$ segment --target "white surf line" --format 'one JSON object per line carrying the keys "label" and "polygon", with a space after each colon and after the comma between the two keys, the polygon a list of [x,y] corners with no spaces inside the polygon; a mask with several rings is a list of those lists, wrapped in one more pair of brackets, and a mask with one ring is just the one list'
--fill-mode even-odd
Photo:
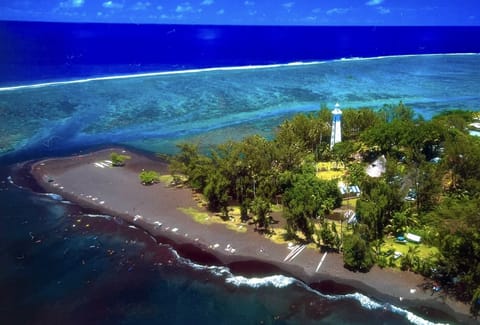
{"label": "white surf line", "polygon": [[284,262],[288,260],[300,247],[300,245],[295,245],[297,246],[293,246],[290,253],[288,254],[287,255],[284,260]]}
{"label": "white surf line", "polygon": [[325,259],[327,255],[327,252],[325,252],[320,261],[315,271],[316,272],[318,272]]}
{"label": "white surf line", "polygon": [[294,258],[296,258],[306,247],[306,245],[302,245],[298,250],[288,261],[288,262],[292,262]]}
{"label": "white surf line", "polygon": [[156,72],[150,72],[134,74],[94,77],[82,79],[63,81],[54,81],[35,84],[14,86],[0,87],[0,92],[32,88],[37,88],[49,86],[72,84],[84,83],[93,81],[112,80],[158,76],[171,75],[177,75],[203,72],[224,71],[232,71],[254,69],[266,69],[283,67],[298,66],[315,65],[330,62],[344,61],[375,60],[389,58],[416,57],[429,56],[463,56],[480,55],[480,53],[472,52],[464,53],[460,52],[458,53],[443,53],[421,54],[406,54],[385,56],[365,57],[360,57],[342,58],[330,60],[312,61],[297,61],[288,63],[284,63],[260,65],[252,65],[225,67],[214,67],[197,69],[175,70]]}
{"label": "white surf line", "polygon": [[250,65],[226,67],[216,67],[197,69],[175,70],[156,72],[152,72],[133,74],[96,77],[75,80],[47,82],[35,84],[14,86],[0,88],[0,91],[8,91],[31,88],[35,88],[59,85],[74,84],[84,83],[93,81],[114,80],[134,78],[151,77],[157,76],[190,74],[195,73],[203,72],[226,71],[233,71],[255,69],[267,69],[283,67],[297,66],[321,64],[328,61],[310,61],[306,62],[298,61],[297,62],[283,63],[264,65]]}

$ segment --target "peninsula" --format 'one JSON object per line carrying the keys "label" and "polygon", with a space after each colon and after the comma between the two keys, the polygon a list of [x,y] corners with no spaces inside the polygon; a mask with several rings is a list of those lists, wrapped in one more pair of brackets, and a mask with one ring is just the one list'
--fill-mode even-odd
{"label": "peninsula", "polygon": [[[449,136],[464,141],[463,151],[471,153],[469,163],[477,159],[478,139],[469,138],[464,129],[451,131],[452,122],[464,126],[476,116],[457,113],[446,114],[429,122],[414,120],[409,110],[400,105],[393,110],[396,115],[380,123],[370,110],[344,110],[344,139],[329,150],[328,123],[321,118],[328,115],[322,109],[317,116],[300,115],[281,125],[273,142],[253,137],[243,141],[269,159],[270,143],[284,150],[297,150],[274,156],[267,168],[283,172],[297,168],[305,175],[311,172],[310,166],[316,166],[315,177],[343,178],[347,185],[359,184],[363,192],[354,199],[337,202],[327,195],[307,215],[308,201],[300,215],[295,215],[295,206],[287,201],[294,193],[305,189],[299,176],[288,179],[290,191],[280,193],[270,187],[269,197],[261,162],[252,160],[246,166],[243,185],[231,190],[225,173],[211,181],[212,171],[205,167],[216,159],[217,171],[222,172],[219,162],[230,160],[240,169],[241,151],[238,156],[231,155],[236,145],[232,143],[221,146],[209,156],[203,156],[190,145],[181,146],[180,153],[170,159],[170,164],[148,155],[123,148],[110,148],[78,156],[44,160],[31,164],[31,173],[45,191],[60,194],[63,198],[105,214],[121,217],[133,226],[143,229],[161,241],[172,245],[184,256],[199,262],[229,266],[233,272],[255,275],[284,272],[323,292],[359,292],[392,304],[409,307],[443,310],[462,322],[471,320],[468,315],[476,309],[458,299],[448,281],[454,271],[443,275],[433,274],[435,267],[445,267],[444,247],[435,246],[435,236],[428,238],[422,230],[433,225],[425,219],[420,220],[420,216],[432,216],[441,206],[446,222],[451,221],[442,202],[452,203],[456,191],[476,185],[473,181],[478,176],[459,168],[459,162],[450,166]],[[406,231],[421,233],[420,237],[431,244],[422,246],[422,256],[417,246],[408,244],[408,251],[398,256],[389,254],[396,240]],[[370,157],[384,155],[387,162],[381,177],[366,177],[358,170],[358,166],[375,165]],[[382,209],[376,210],[369,206],[376,196],[385,196],[386,191],[378,191],[382,183],[396,189],[401,196],[401,202],[383,197],[387,202]],[[366,245],[368,252],[361,259],[351,261],[346,258],[346,242],[358,235],[356,246]],[[341,219],[339,231],[334,229],[340,224],[331,217],[343,213],[346,207],[357,213],[358,223],[352,225]],[[297,141],[301,130],[313,125],[324,125],[309,143],[307,137],[293,145],[291,141]],[[143,185],[138,176],[147,170],[161,176],[151,185]],[[446,233],[438,221],[438,230],[445,236],[468,236],[471,230],[459,227],[456,232]],[[112,153],[130,157],[122,167],[113,167]],[[416,143],[401,133],[407,129],[411,136],[423,136],[422,143]],[[320,162],[328,156],[336,165],[331,171]],[[193,164],[210,174],[203,175],[197,171],[197,179],[190,174]],[[428,184],[427,179],[436,172],[438,183]],[[237,211],[233,206],[236,202],[248,203],[246,210],[240,204]],[[259,197],[268,202],[264,209]],[[354,158],[363,150],[363,159]],[[281,200],[284,209],[277,209]],[[344,176],[335,174],[343,169]],[[224,186],[214,188],[211,183]],[[442,134],[443,127],[450,131]],[[237,174],[235,180],[243,179]],[[443,188],[439,192],[436,184]]]}

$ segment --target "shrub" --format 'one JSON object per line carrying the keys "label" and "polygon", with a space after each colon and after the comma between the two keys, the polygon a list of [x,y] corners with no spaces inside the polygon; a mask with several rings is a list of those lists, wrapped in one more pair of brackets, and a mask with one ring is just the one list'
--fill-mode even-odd
{"label": "shrub", "polygon": [[131,158],[130,156],[126,155],[119,154],[115,152],[112,152],[110,156],[112,162],[112,166],[118,167],[119,166],[124,166],[126,160]]}
{"label": "shrub", "polygon": [[147,171],[143,170],[139,175],[139,178],[142,184],[145,185],[151,185],[160,181],[160,176],[157,172],[153,171]]}

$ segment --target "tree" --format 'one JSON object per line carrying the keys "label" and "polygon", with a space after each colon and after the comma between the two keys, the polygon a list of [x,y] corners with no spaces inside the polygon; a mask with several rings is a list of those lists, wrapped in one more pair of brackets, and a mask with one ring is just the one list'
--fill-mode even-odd
{"label": "tree", "polygon": [[409,107],[405,106],[401,100],[399,104],[395,105],[389,104],[385,104],[382,108],[379,113],[383,120],[387,122],[391,122],[395,120],[408,121],[413,120],[414,115],[414,111]]}
{"label": "tree", "polygon": [[229,182],[220,172],[216,171],[208,175],[207,182],[203,192],[208,202],[208,209],[214,212],[218,212],[222,211],[225,218],[228,217],[228,208],[227,210],[228,202],[228,192]]}
{"label": "tree", "polygon": [[373,255],[369,246],[367,242],[360,237],[359,235],[354,233],[355,234],[347,235],[345,236],[343,246],[343,256],[345,267],[351,270],[356,271],[366,272],[370,270],[374,263]]}
{"label": "tree", "polygon": [[341,141],[343,142],[336,143],[332,149],[332,153],[334,158],[336,162],[340,162],[345,166],[347,166],[347,164],[351,157],[355,152],[356,150],[355,146],[356,147],[354,143],[350,141]]}
{"label": "tree", "polygon": [[419,250],[418,246],[409,246],[406,255],[402,257],[401,264],[401,269],[405,271],[408,270],[417,271],[420,263],[420,259],[418,255],[419,251]]}
{"label": "tree", "polygon": [[304,157],[309,153],[304,152],[306,146],[304,140],[299,136],[297,131],[290,121],[285,121],[278,129],[276,133],[274,142],[275,154],[277,158],[279,167],[282,171],[289,170],[294,170],[300,166]]}
{"label": "tree", "polygon": [[396,212],[395,212],[389,223],[387,227],[388,232],[395,236],[403,234],[409,231],[411,228],[420,226],[417,215],[413,214],[411,210],[405,210]]}
{"label": "tree", "polygon": [[329,223],[327,222],[323,222],[320,231],[318,232],[318,236],[324,246],[328,247],[332,249],[337,250],[340,248],[341,240],[339,235],[336,229],[335,223],[333,222]]}
{"label": "tree", "polygon": [[478,167],[480,164],[480,142],[477,138],[458,132],[454,132],[448,136],[445,142],[445,157],[446,165],[449,169],[451,173],[451,188],[455,190],[464,190],[473,193],[480,191],[480,170]]}
{"label": "tree", "polygon": [[240,214],[241,220],[242,222],[246,222],[249,218],[248,211],[250,205],[249,200],[244,200],[240,205]]}
{"label": "tree", "polygon": [[475,291],[472,298],[471,302],[470,311],[475,318],[477,317],[480,312],[480,285]]}
{"label": "tree", "polygon": [[357,202],[356,213],[359,217],[360,223],[366,226],[364,232],[362,232],[363,238],[370,243],[375,242],[376,252],[380,253],[380,245],[383,240],[384,230],[393,216],[395,212],[399,211],[402,206],[402,201],[399,196],[398,190],[393,186],[380,179],[368,179],[363,185],[361,197]]}
{"label": "tree", "polygon": [[361,163],[352,163],[347,166],[347,174],[346,176],[348,185],[362,185],[367,176],[365,169],[365,166]]}
{"label": "tree", "polygon": [[255,213],[255,223],[257,228],[263,229],[264,232],[268,232],[270,224],[270,218],[268,215],[271,210],[271,205],[269,201],[259,196],[254,198],[251,204],[251,210],[254,215]]}
{"label": "tree", "polygon": [[186,176],[186,183],[194,189],[202,192],[206,186],[208,175],[213,168],[211,158],[201,154],[198,145],[194,144],[185,143],[177,145],[180,150],[178,154],[174,155],[170,160],[169,168],[172,175],[181,174]]}
{"label": "tree", "polygon": [[304,167],[301,173],[291,175],[291,185],[285,191],[283,200],[285,211],[285,216],[290,227],[301,230],[308,241],[312,241],[313,230],[312,221],[318,219],[322,220],[327,212],[340,205],[341,201],[341,197],[335,181],[326,181],[318,179],[315,175],[313,168]]}
{"label": "tree", "polygon": [[463,300],[469,300],[475,294],[475,290],[480,286],[480,233],[473,223],[469,228],[462,231],[458,230],[445,236],[439,247],[441,255],[439,263],[439,267],[447,281],[457,277],[456,287],[457,295]]}
{"label": "tree", "polygon": [[376,114],[373,110],[367,108],[351,109],[342,109],[342,139],[347,140],[358,140],[360,133],[370,128],[375,127],[376,124],[380,122],[377,112]]}
{"label": "tree", "polygon": [[433,210],[437,206],[442,190],[442,185],[441,181],[442,177],[442,171],[437,165],[427,162],[423,162],[419,167],[417,171],[418,174],[416,178],[416,202],[417,210],[423,212],[427,212]]}

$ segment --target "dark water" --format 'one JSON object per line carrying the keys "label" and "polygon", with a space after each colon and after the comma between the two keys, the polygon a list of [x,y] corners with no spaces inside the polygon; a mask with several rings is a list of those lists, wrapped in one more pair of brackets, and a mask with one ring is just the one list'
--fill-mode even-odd
{"label": "dark water", "polygon": [[361,27],[323,26],[219,26],[106,24],[17,22],[0,22],[0,85],[15,84],[43,80],[72,79],[89,76],[133,73],[149,71],[166,71],[208,67],[250,65],[325,60],[356,57],[370,57],[411,54],[456,53],[480,53],[480,27],[411,27],[365,26]]}
{"label": "dark water", "polygon": [[[404,324],[411,323],[428,324],[429,314],[416,315],[391,305],[376,301],[359,294],[344,294],[342,288],[322,286],[329,294],[323,294],[290,277],[275,272],[273,268],[255,267],[258,271],[250,270],[245,275],[246,266],[236,268],[243,274],[236,274],[205,256],[196,256],[195,262],[180,256],[172,246],[163,244],[140,229],[134,229],[115,217],[95,215],[57,197],[35,192],[11,184],[8,169],[4,167],[0,170],[2,178],[0,194],[2,225],[0,229],[0,323],[5,324],[142,324],[152,323],[173,324]],[[438,311],[434,315],[433,321],[453,321]]]}
{"label": "dark water", "polygon": [[[70,154],[111,143],[112,139],[121,139],[138,148],[172,149],[172,134],[185,140],[201,137],[208,144],[236,132],[243,134],[271,128],[273,121],[295,112],[316,109],[320,99],[342,98],[353,103],[399,100],[412,93],[411,101],[419,104],[418,109],[428,112],[442,109],[431,104],[439,99],[448,105],[466,103],[461,109],[469,109],[479,101],[475,73],[479,63],[477,57],[427,59],[419,56],[412,61],[350,62],[286,70],[239,72],[234,76],[227,74],[193,75],[186,80],[174,75],[163,79],[139,79],[120,82],[73,84],[0,93],[0,149],[8,154],[0,157],[0,324],[380,324],[426,324],[430,321],[453,321],[442,313],[410,312],[361,295],[316,291],[288,276],[273,272],[244,275],[211,263],[205,256],[194,262],[178,255],[174,247],[160,243],[141,230],[131,228],[114,217],[94,217],[91,212],[55,198],[15,186],[9,182],[10,164],[26,159]],[[311,27],[233,27],[52,24],[0,22],[0,84],[28,84],[42,80],[73,79],[84,76],[118,74],[147,71],[334,59],[345,57],[454,52],[480,52],[479,39],[480,28],[432,27],[395,28]],[[394,75],[403,75],[421,81],[422,87],[417,88],[401,79],[381,95],[374,91],[379,82],[383,85],[391,84]],[[453,99],[438,95],[454,85],[463,91]],[[155,117],[155,124],[138,121],[138,116]],[[215,102],[198,109],[192,104],[200,98],[204,103]],[[350,91],[355,85],[363,85],[362,96]],[[193,98],[187,98],[195,84],[201,84]],[[153,100],[159,93],[168,98],[160,103]],[[415,92],[426,88],[428,97]]]}

